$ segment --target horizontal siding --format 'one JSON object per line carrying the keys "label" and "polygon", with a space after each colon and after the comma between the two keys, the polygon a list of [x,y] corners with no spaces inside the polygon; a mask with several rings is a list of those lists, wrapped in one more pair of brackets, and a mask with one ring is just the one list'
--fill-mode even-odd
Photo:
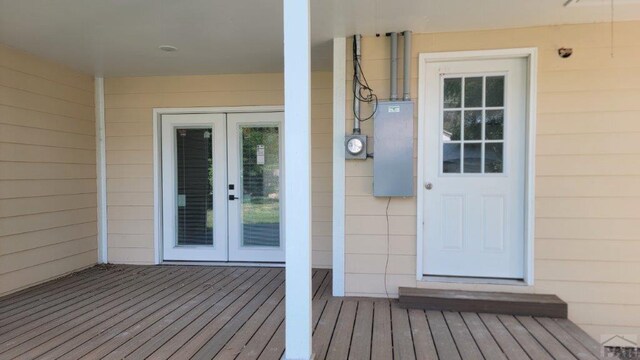
{"label": "horizontal siding", "polygon": [[8,293],[95,264],[97,259],[96,190],[96,163],[93,78],[10,48],[0,45],[0,295]]}
{"label": "horizontal siding", "polygon": [[[617,23],[613,47],[607,24],[592,24],[469,32],[428,34],[413,34],[411,86],[415,101],[418,87],[417,53],[508,48],[537,47],[539,51],[536,175],[536,210],[535,287],[516,290],[556,294],[569,302],[570,318],[597,338],[604,333],[639,333],[640,285],[640,260],[637,256],[640,246],[640,113],[640,66],[636,60],[640,55],[640,22]],[[346,290],[349,295],[395,296],[398,285],[416,286],[415,273],[416,240],[415,233],[416,199],[393,199],[389,208],[389,238],[385,218],[386,200],[372,197],[372,161],[349,161],[346,166]],[[388,39],[365,37],[362,44],[363,70],[379,98],[388,98],[389,64]],[[558,44],[574,48],[573,56],[567,60],[557,57]],[[362,132],[372,136],[372,123],[364,122]],[[351,94],[347,94],[347,117],[351,120]],[[499,286],[467,285],[469,289],[489,288],[499,290]],[[347,60],[347,78],[352,75],[352,61]],[[345,130],[350,131],[351,124],[348,119]],[[456,285],[445,284],[439,286],[450,288]]]}
{"label": "horizontal siding", "polygon": [[[105,81],[107,185],[109,248],[109,258],[110,262],[147,264],[154,262],[153,223],[153,141],[152,108],[157,107],[169,107],[283,105],[283,74],[248,74],[244,75],[218,75],[110,78]],[[313,264],[317,267],[331,267],[332,153],[332,74],[328,72],[317,72],[312,75],[312,190]]]}

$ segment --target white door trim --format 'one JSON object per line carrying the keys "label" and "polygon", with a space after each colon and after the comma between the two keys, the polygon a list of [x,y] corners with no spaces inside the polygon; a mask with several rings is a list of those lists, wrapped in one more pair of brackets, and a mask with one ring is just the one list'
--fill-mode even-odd
{"label": "white door trim", "polygon": [[153,170],[154,214],[153,218],[154,226],[154,264],[161,264],[163,261],[163,233],[162,210],[162,169],[161,146],[161,131],[160,120],[162,115],[171,114],[213,114],[236,113],[283,112],[285,107],[281,105],[275,106],[252,106],[230,107],[203,107],[169,108],[153,108],[152,113],[153,139]]}
{"label": "white door trim", "polygon": [[345,292],[344,280],[345,276],[345,164],[345,146],[344,146],[346,115],[346,38],[340,37],[333,40],[333,177],[332,240],[333,296],[344,296]]}
{"label": "white door trim", "polygon": [[418,127],[418,142],[417,203],[417,230],[416,243],[417,247],[416,276],[417,281],[423,281],[424,217],[424,207],[423,207],[425,192],[423,185],[425,178],[425,170],[423,154],[426,146],[423,134],[426,126],[426,82],[427,78],[426,64],[434,62],[498,59],[513,58],[525,58],[528,63],[527,109],[525,169],[525,263],[524,280],[526,285],[533,286],[534,278],[534,237],[535,215],[535,147],[537,102],[537,48],[518,48],[512,49],[448,52],[419,53]]}

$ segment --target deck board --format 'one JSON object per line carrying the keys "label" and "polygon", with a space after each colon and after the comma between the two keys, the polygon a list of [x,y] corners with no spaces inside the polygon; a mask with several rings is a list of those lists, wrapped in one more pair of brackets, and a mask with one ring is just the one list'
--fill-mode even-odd
{"label": "deck board", "polygon": [[349,350],[350,348],[357,307],[357,301],[345,300],[342,305],[339,317],[338,317],[327,355],[328,358],[337,358],[344,359],[348,358]]}
{"label": "deck board", "polygon": [[449,328],[451,332],[461,357],[464,359],[479,360],[484,359],[482,354],[469,330],[458,312],[453,312],[445,311],[443,314]]}
{"label": "deck board", "polygon": [[426,311],[428,321],[435,343],[439,358],[444,359],[452,359],[450,360],[462,359],[455,344],[455,342],[442,313],[438,311]]}
{"label": "deck board", "polygon": [[373,332],[372,337],[371,360],[383,360],[392,358],[393,350],[391,327],[391,323],[390,302],[383,300],[374,301]]}
{"label": "deck board", "polygon": [[480,318],[477,313],[461,313],[461,315],[475,341],[482,353],[485,359],[500,360],[506,360],[506,356],[502,351],[491,334],[487,329]]}
{"label": "deck board", "polygon": [[81,355],[66,354],[72,350],[76,350],[80,352],[90,350],[84,346],[86,339],[92,339],[91,333],[96,334],[91,328],[102,325],[116,323],[128,320],[141,311],[145,310],[144,306],[150,306],[154,303],[161,304],[165,297],[180,293],[176,290],[176,286],[183,282],[190,283],[199,280],[201,275],[199,271],[196,276],[191,276],[187,271],[179,277],[165,276],[166,281],[160,284],[151,283],[141,287],[127,296],[104,304],[98,304],[93,310],[67,322],[62,323],[56,327],[56,333],[60,334],[52,338],[46,333],[34,339],[41,343],[22,355],[27,358],[35,358],[44,354],[46,359],[64,355],[70,358],[75,358]]}
{"label": "deck board", "polygon": [[418,359],[433,360],[438,359],[437,353],[431,332],[428,325],[425,312],[423,310],[415,309],[409,309],[409,315],[414,343],[415,352]]}
{"label": "deck board", "polygon": [[370,358],[372,335],[373,313],[373,304],[370,302],[360,301],[358,305],[356,313],[356,318],[353,331],[351,346],[349,354],[349,360],[361,360]]}
{"label": "deck board", "polygon": [[545,349],[533,336],[516,318],[510,315],[498,315],[499,319],[532,359],[549,360],[553,359]]}
{"label": "deck board", "polygon": [[[161,298],[153,297],[134,302],[134,305],[122,310],[115,316],[104,314],[87,322],[91,327],[82,331],[81,333],[49,353],[42,360],[49,359],[56,359],[59,355],[71,358],[79,358],[94,350],[98,346],[102,345],[124,331],[131,324],[137,324],[144,319],[165,314],[180,305],[185,301],[194,297],[202,290],[201,284],[223,276],[222,271],[201,271],[195,281],[190,279],[168,288],[164,291],[165,297]],[[93,345],[89,347],[81,346],[89,342]]]}
{"label": "deck board", "polygon": [[407,310],[401,308],[394,304],[391,308],[392,322],[392,335],[394,347],[393,346],[394,354],[394,358],[399,359],[416,359],[414,347],[414,343]]}
{"label": "deck board", "polygon": [[[284,354],[285,316],[284,270],[280,268],[195,266],[118,266],[98,266],[0,298],[0,359],[160,359],[252,359],[277,360]],[[569,320],[539,317],[433,311],[401,308],[396,300],[340,297],[332,297],[331,270],[315,269],[312,274],[313,313],[313,351],[317,360],[426,359],[598,359],[600,350],[598,344]]]}

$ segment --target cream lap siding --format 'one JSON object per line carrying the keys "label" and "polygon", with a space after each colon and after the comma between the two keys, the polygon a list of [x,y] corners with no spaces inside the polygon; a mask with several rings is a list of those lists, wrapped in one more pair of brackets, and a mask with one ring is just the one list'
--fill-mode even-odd
{"label": "cream lap siding", "polygon": [[[616,24],[612,57],[610,24],[594,24],[451,33],[417,34],[413,36],[411,87],[413,100],[417,100],[418,54],[428,52],[537,47],[539,52],[536,175],[535,286],[522,288],[473,285],[439,285],[440,287],[554,293],[569,302],[569,317],[596,338],[609,333],[640,334],[640,215],[640,64],[640,22],[621,22]],[[384,279],[387,248],[385,211],[386,200],[371,197],[372,167],[369,161],[348,161],[346,169],[346,291],[348,295],[385,296]],[[390,252],[386,283],[389,296],[397,296],[397,286],[426,286],[415,281],[416,242],[415,233],[415,199],[392,199],[389,212]],[[388,98],[388,41],[381,38],[365,37],[362,44],[364,73],[380,99]],[[573,57],[562,60],[557,54],[557,47],[573,47]],[[351,101],[352,95],[348,94],[346,132],[352,127]],[[363,124],[363,133],[372,135],[370,121]],[[347,61],[348,79],[352,68],[351,61]]]}
{"label": "cream lap siding", "polygon": [[0,44],[0,296],[74,271],[95,264],[97,260],[97,250],[94,91],[93,78]]}
{"label": "cream lap siding", "polygon": [[[239,75],[177,76],[155,77],[111,78],[105,79],[107,185],[109,261],[115,263],[150,264],[154,262],[153,217],[153,142],[152,109],[178,107],[219,107],[277,105],[283,105],[283,74],[245,74]],[[332,153],[331,137],[332,133],[332,74],[328,72],[313,72],[312,79],[312,168],[313,263],[315,267],[331,267]]]}

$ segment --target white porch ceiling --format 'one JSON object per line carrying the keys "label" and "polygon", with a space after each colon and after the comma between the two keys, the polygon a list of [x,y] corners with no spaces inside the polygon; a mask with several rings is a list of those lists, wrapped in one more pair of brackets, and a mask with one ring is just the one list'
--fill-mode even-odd
{"label": "white porch ceiling", "polygon": [[[87,73],[109,76],[130,76],[270,72],[282,72],[282,0],[0,0],[0,43],[60,62]],[[573,23],[604,22],[610,19],[610,0],[590,0],[603,5],[563,7],[566,0],[312,0],[312,45],[313,69],[331,69],[331,39],[336,36],[347,36],[354,33],[371,34],[408,29],[418,32],[435,32],[501,28]],[[615,17],[617,21],[640,19],[640,5],[636,2],[616,1]],[[180,51],[169,53],[159,51],[158,45],[175,45]]]}

